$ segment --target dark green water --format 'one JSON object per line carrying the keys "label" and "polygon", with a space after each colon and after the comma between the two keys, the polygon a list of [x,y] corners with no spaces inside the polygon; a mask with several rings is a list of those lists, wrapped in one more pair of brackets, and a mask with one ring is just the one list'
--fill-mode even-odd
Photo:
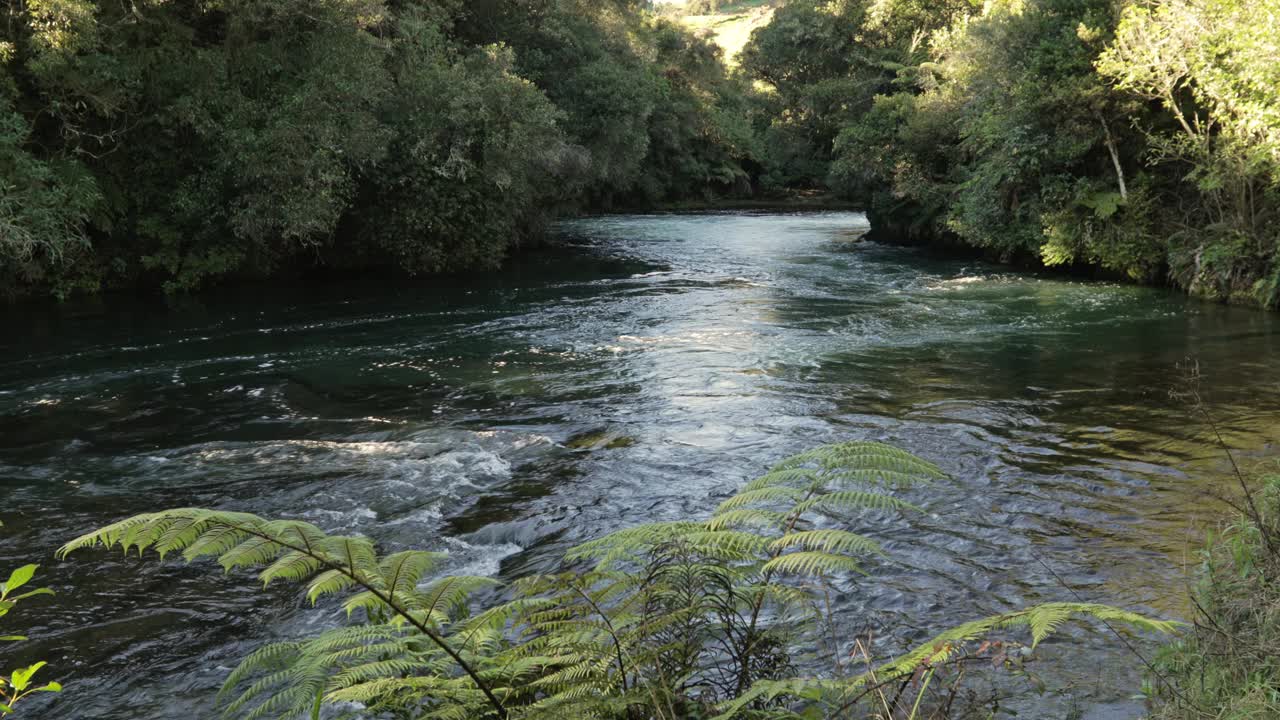
{"label": "dark green water", "polygon": [[[700,516],[775,459],[819,443],[855,438],[889,441],[942,464],[953,479],[910,498],[928,508],[925,516],[866,520],[891,553],[871,577],[843,587],[837,603],[849,633],[880,626],[884,651],[972,617],[1051,599],[1072,599],[1040,559],[1084,597],[1171,616],[1182,614],[1184,566],[1202,525],[1223,511],[1205,492],[1229,485],[1221,455],[1182,402],[1168,397],[1185,357],[1199,359],[1205,396],[1246,466],[1261,464],[1280,436],[1280,327],[1274,314],[1204,304],[1156,289],[1061,280],[850,240],[866,225],[858,214],[615,217],[566,224],[575,247],[522,258],[519,270],[410,290],[340,286],[297,291],[252,289],[166,304],[112,301],[7,311],[0,354],[0,568],[37,560],[59,597],[16,615],[39,640],[9,653],[48,658],[69,689],[53,703],[30,703],[23,718],[214,718],[211,696],[230,664],[258,643],[334,622],[332,612],[311,610],[289,589],[260,595],[251,579],[90,552],[56,563],[51,550],[82,531],[142,510],[193,504],[303,517],[333,531],[368,533],[388,545],[448,549],[454,568],[510,578],[548,565],[573,543],[634,522]],[[1086,717],[1134,717],[1137,664],[1112,638],[1082,635],[1048,648],[1042,672],[1086,701]],[[623,447],[583,449],[588,432],[628,438]],[[1048,700],[1033,717],[1058,717],[1061,702]]]}

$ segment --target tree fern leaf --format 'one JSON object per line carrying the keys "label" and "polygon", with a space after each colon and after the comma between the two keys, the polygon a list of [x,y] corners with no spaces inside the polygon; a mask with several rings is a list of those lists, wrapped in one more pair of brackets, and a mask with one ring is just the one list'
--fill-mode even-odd
{"label": "tree fern leaf", "polygon": [[227,570],[254,566],[263,564],[270,560],[283,550],[283,546],[279,543],[269,539],[258,537],[250,537],[219,557],[219,563]]}
{"label": "tree fern leaf", "polygon": [[876,671],[881,676],[911,672],[922,663],[935,663],[945,661],[953,654],[961,643],[984,637],[997,630],[1026,627],[1031,630],[1034,645],[1050,635],[1068,620],[1092,618],[1135,627],[1144,630],[1162,633],[1172,633],[1180,623],[1149,618],[1140,614],[1105,605],[1085,603],[1048,603],[1017,611],[988,617],[962,624],[946,631]]}
{"label": "tree fern leaf", "polygon": [[320,567],[319,561],[312,557],[298,551],[289,551],[281,556],[258,575],[265,587],[275,580],[301,581],[313,575]]}
{"label": "tree fern leaf", "polygon": [[235,526],[214,522],[210,522],[202,534],[183,550],[183,559],[188,562],[204,556],[219,556],[242,542],[247,536],[243,529]]}
{"label": "tree fern leaf", "polygon": [[705,524],[705,529],[711,531],[718,531],[746,526],[777,528],[787,519],[787,513],[751,508],[738,508],[714,516]]}
{"label": "tree fern leaf", "polygon": [[398,658],[366,663],[347,668],[333,677],[334,687],[340,688],[380,679],[394,679],[415,674],[419,671],[432,668],[429,664],[409,659]]}
{"label": "tree fern leaf", "polygon": [[816,510],[848,510],[863,509],[886,510],[907,510],[923,512],[922,508],[892,496],[874,492],[854,490],[842,490],[819,495],[796,505],[792,512],[800,513]]}
{"label": "tree fern leaf", "polygon": [[388,556],[379,563],[384,589],[394,597],[408,594],[414,591],[418,583],[424,575],[439,564],[448,555],[443,553],[409,550]]}
{"label": "tree fern leaf", "polygon": [[339,570],[328,570],[317,575],[307,587],[307,598],[314,604],[322,597],[339,593],[350,588],[355,584],[355,580],[346,573]]}
{"label": "tree fern leaf", "polygon": [[421,609],[432,616],[440,616],[446,621],[465,613],[468,601],[473,594],[482,589],[494,587],[501,584],[491,578],[478,576],[450,576],[430,582],[421,592],[423,600]]}
{"label": "tree fern leaf", "polygon": [[[108,548],[121,544],[127,533],[134,532],[137,527],[147,525],[159,516],[159,513],[146,513],[134,516],[107,526],[74,539],[63,545],[58,551],[58,556],[64,558],[71,552],[80,549],[92,547],[100,544]],[[122,550],[128,551],[129,546],[123,546]]]}
{"label": "tree fern leaf", "polygon": [[765,474],[754,479],[744,487],[744,492],[751,492],[770,487],[783,487],[806,488],[821,482],[822,477],[819,471],[811,468],[797,467],[782,468],[776,467]]}
{"label": "tree fern leaf", "polygon": [[193,516],[172,519],[166,529],[155,536],[151,544],[162,560],[168,552],[185,549],[205,532],[208,526],[207,518]]}
{"label": "tree fern leaf", "polygon": [[731,510],[761,503],[776,503],[786,502],[789,507],[804,497],[806,491],[782,485],[772,485],[744,491],[722,502],[717,508],[714,514],[719,515]]}
{"label": "tree fern leaf", "polygon": [[773,572],[814,576],[823,576],[840,572],[852,572],[866,574],[854,559],[844,555],[814,551],[800,551],[777,556],[762,566],[761,572],[769,573]]}
{"label": "tree fern leaf", "polygon": [[620,530],[595,540],[589,541],[569,550],[564,557],[569,562],[586,559],[599,559],[621,548],[639,551],[657,544],[671,541],[689,532],[704,529],[701,523],[689,522],[667,522],[646,524]]}
{"label": "tree fern leaf", "polygon": [[220,701],[224,700],[226,696],[252,674],[268,670],[277,671],[288,667],[298,656],[303,644],[298,642],[271,643],[259,648],[244,658],[225,680],[218,695]]}
{"label": "tree fern leaf", "polygon": [[794,548],[831,553],[864,553],[884,554],[878,542],[862,535],[838,529],[824,529],[789,533],[770,543],[769,548],[776,552],[782,552]]}
{"label": "tree fern leaf", "polygon": [[342,608],[349,617],[358,610],[363,610],[370,614],[387,609],[386,603],[374,592],[365,590],[354,594],[344,601]]}
{"label": "tree fern leaf", "polygon": [[744,559],[757,555],[766,549],[769,541],[765,538],[754,533],[730,530],[706,531],[690,533],[686,539],[693,547],[707,556],[733,560]]}
{"label": "tree fern leaf", "polygon": [[346,536],[328,536],[319,541],[320,547],[336,564],[349,570],[368,582],[380,584],[381,575],[377,563],[376,552],[371,541],[367,538]]}
{"label": "tree fern leaf", "polygon": [[834,470],[828,473],[827,478],[828,483],[833,485],[885,487],[896,489],[902,489],[929,482],[935,477],[920,471],[904,471],[885,467],[871,468],[862,467]]}

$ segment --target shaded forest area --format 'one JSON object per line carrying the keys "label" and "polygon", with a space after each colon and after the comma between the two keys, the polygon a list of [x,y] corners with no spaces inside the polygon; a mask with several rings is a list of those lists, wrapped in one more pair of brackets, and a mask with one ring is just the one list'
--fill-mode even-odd
{"label": "shaded forest area", "polygon": [[317,265],[341,268],[393,267],[411,273],[496,266],[510,247],[538,232],[556,212],[732,190],[745,184],[750,141],[741,82],[728,78],[715,48],[626,0],[334,0],[221,0],[201,3],[30,0],[11,3],[3,41],[4,76],[0,83],[0,162],[6,182],[0,204],[0,248],[5,288],[67,294],[113,287],[160,286],[170,290],[193,289],[227,277],[265,276]]}
{"label": "shaded forest area", "polygon": [[5,63],[0,95],[0,259],[9,293],[69,294],[112,287],[196,288],[225,278],[262,277],[320,266],[338,269],[392,268],[409,274],[491,266],[561,213],[821,189],[864,205],[883,238],[974,246],[1003,261],[1099,267],[1145,282],[1169,283],[1206,297],[1275,307],[1280,296],[1280,0],[988,0],[790,0],[752,37],[731,69],[711,40],[638,0],[313,0],[108,3],[89,0],[21,0],[11,3],[0,54]]}

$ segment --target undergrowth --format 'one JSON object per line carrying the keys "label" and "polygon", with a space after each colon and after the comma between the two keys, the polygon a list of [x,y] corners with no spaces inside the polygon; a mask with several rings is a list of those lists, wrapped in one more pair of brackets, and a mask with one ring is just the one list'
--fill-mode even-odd
{"label": "undergrowth", "polygon": [[1154,662],[1164,681],[1154,677],[1146,690],[1153,700],[1152,720],[1259,720],[1280,718],[1280,550],[1280,476],[1265,477],[1258,489],[1248,488],[1249,500],[1238,507],[1239,518],[1220,532],[1210,535],[1201,553],[1202,563],[1191,597],[1196,610],[1192,630],[1163,648]]}

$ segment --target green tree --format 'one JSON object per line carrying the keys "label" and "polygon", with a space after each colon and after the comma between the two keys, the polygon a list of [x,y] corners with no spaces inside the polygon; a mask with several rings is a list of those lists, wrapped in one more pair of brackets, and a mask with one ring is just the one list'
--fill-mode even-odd
{"label": "green tree", "polygon": [[1154,5],[1140,4],[1127,8],[1112,45],[1098,61],[1099,71],[1122,89],[1160,104],[1164,115],[1146,125],[1153,166],[1181,180],[1175,192],[1198,196],[1198,203],[1183,203],[1172,213],[1170,258],[1175,278],[1188,289],[1213,297],[1246,297],[1270,306],[1280,301],[1280,71],[1274,24],[1280,5],[1275,1],[1208,0],[1201,2],[1170,0]]}
{"label": "green tree", "polygon": [[0,201],[0,269],[13,292],[40,290],[63,294],[115,285],[187,290],[232,278],[298,274],[319,266],[419,273],[496,266],[511,248],[538,232],[556,212],[749,190],[750,128],[741,120],[745,86],[730,79],[713,46],[651,16],[647,2],[568,0],[313,0],[114,3],[95,0],[15,0],[0,35],[0,161],[7,173]]}

